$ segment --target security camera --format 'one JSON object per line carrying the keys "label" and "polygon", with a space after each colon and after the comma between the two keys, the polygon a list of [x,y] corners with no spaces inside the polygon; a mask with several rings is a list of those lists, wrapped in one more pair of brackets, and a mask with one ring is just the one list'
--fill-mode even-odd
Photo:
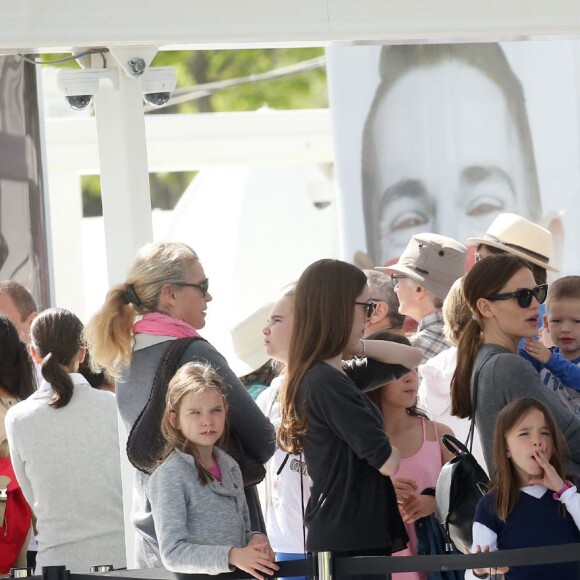
{"label": "security camera", "polygon": [[[73,109],[81,110],[89,106],[93,97],[99,90],[101,83],[106,82],[112,83],[113,88],[119,88],[118,69],[101,69],[62,70],[57,73],[57,84],[60,92],[64,94],[69,104]],[[174,67],[153,67],[146,70],[140,78],[145,101],[152,106],[158,107],[167,104],[176,85],[176,76]]]}
{"label": "security camera", "polygon": [[76,110],[83,110],[91,104],[94,95],[98,92],[101,79],[110,79],[115,86],[115,71],[108,69],[84,69],[82,70],[62,70],[57,73],[57,85],[60,92],[64,94],[70,107]]}
{"label": "security camera", "polygon": [[154,107],[160,107],[166,105],[169,101],[176,86],[176,75],[174,67],[151,67],[145,72],[141,78],[142,84],[144,101],[148,104]]}
{"label": "security camera", "polygon": [[80,111],[88,107],[93,101],[93,95],[75,95],[73,96],[69,96],[65,97],[68,104],[71,108],[75,110]]}
{"label": "security camera", "polygon": [[308,184],[306,191],[307,197],[316,209],[322,210],[332,205],[335,200],[335,196],[334,185],[332,181],[332,166],[329,164],[320,164],[320,168],[325,178],[314,181]]}
{"label": "security camera", "polygon": [[165,105],[170,101],[171,97],[171,92],[156,92],[154,93],[144,93],[143,96],[144,101],[151,106],[156,107],[161,107]]}

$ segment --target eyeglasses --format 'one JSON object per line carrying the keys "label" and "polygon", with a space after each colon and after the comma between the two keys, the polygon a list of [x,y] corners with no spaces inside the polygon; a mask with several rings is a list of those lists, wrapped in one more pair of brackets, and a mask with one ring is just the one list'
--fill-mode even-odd
{"label": "eyeglasses", "polygon": [[355,301],[355,305],[360,305],[366,308],[366,314],[367,318],[370,318],[374,313],[377,307],[377,303],[372,301],[366,302],[359,302]]}
{"label": "eyeglasses", "polygon": [[207,278],[197,285],[197,283],[177,282],[170,283],[175,286],[187,287],[191,287],[199,289],[203,297],[207,296],[209,285],[209,279]]}
{"label": "eyeglasses", "polygon": [[522,289],[512,292],[502,293],[490,296],[487,297],[487,300],[494,301],[501,300],[505,300],[513,298],[517,299],[518,304],[521,308],[525,308],[529,307],[534,296],[540,304],[544,303],[547,296],[548,284],[537,285],[534,289]]}
{"label": "eyeglasses", "polygon": [[397,285],[398,281],[401,279],[407,278],[409,277],[403,274],[395,273],[397,274],[391,274],[391,282],[393,287]]}

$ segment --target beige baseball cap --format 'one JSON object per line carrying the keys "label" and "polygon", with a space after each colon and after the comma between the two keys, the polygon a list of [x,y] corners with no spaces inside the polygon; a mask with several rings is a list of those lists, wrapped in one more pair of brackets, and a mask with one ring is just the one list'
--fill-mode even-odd
{"label": "beige baseball cap", "polygon": [[467,253],[467,249],[464,245],[449,237],[431,233],[421,233],[413,236],[396,264],[385,267],[378,267],[374,269],[385,272],[400,272],[441,299],[445,299],[453,283],[465,273],[465,264]]}

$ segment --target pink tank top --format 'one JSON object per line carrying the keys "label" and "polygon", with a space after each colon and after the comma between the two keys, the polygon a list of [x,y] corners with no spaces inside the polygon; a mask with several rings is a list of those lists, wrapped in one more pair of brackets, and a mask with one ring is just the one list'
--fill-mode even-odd
{"label": "pink tank top", "polygon": [[[442,467],[441,451],[436,423],[433,423],[435,431],[435,441],[428,441],[426,435],[426,420],[422,418],[423,442],[419,450],[410,457],[401,459],[399,470],[394,477],[400,477],[412,479],[417,483],[417,489],[419,494],[426,488],[435,486]],[[417,538],[415,533],[414,524],[405,524],[409,538],[409,544],[406,550],[393,554],[397,556],[415,555],[417,547]],[[393,580],[421,580],[426,579],[428,574],[414,572],[393,574]]]}

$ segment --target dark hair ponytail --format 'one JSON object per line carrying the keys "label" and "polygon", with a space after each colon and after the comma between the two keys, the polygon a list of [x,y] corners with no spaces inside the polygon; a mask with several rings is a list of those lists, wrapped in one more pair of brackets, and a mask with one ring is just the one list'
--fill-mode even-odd
{"label": "dark hair ponytail", "polygon": [[468,322],[458,343],[457,360],[456,368],[452,377],[450,386],[451,402],[451,414],[456,417],[473,419],[473,410],[471,396],[471,377],[476,357],[482,345],[481,336],[481,329],[477,320],[473,319]]}
{"label": "dark hair ponytail", "polygon": [[0,358],[0,386],[12,397],[19,400],[23,400],[30,396],[35,390],[35,373],[34,368],[25,344],[21,342],[18,332],[10,320],[4,316],[0,314],[0,352],[3,354]]}
{"label": "dark hair ponytail", "polygon": [[65,407],[71,401],[74,386],[66,367],[71,364],[80,349],[84,346],[82,340],[83,325],[76,315],[67,310],[58,308],[53,308],[43,311],[34,321],[31,328],[31,338],[32,346],[42,359],[42,376],[51,386],[54,392],[50,405],[55,408]]}
{"label": "dark hair ponytail", "polygon": [[530,269],[529,264],[519,257],[505,253],[498,255],[492,255],[476,263],[464,278],[462,286],[464,298],[472,313],[472,318],[466,326],[459,340],[457,355],[457,365],[451,381],[450,389],[451,397],[451,415],[462,418],[473,418],[473,408],[471,398],[471,381],[476,358],[482,345],[482,334],[484,330],[485,320],[479,311],[478,300],[498,293],[520,269]]}

